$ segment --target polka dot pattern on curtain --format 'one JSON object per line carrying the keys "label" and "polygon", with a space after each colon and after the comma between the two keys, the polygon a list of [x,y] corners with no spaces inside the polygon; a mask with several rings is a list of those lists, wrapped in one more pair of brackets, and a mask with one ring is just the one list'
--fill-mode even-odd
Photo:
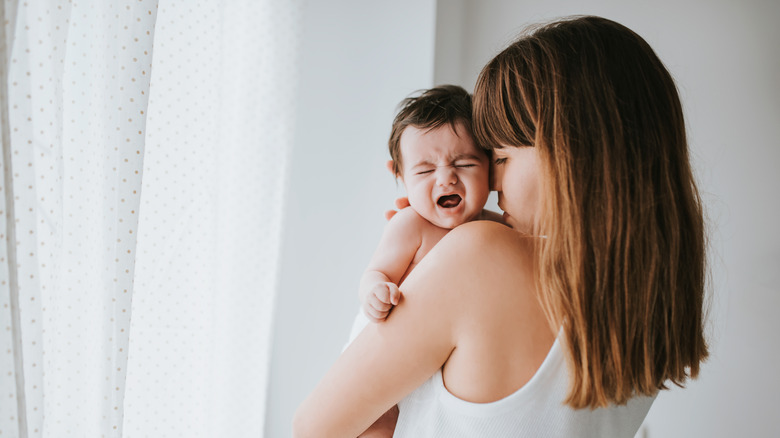
{"label": "polka dot pattern on curtain", "polygon": [[8,99],[12,157],[16,243],[21,350],[14,352],[22,357],[26,417],[22,419],[30,436],[82,436],[121,435],[138,217],[145,141],[145,129],[156,7],[154,0],[119,2],[19,2],[16,10],[13,47],[9,68]]}
{"label": "polka dot pattern on curtain", "polygon": [[[0,436],[16,436],[25,428],[28,437],[257,436],[263,433],[271,320],[278,258],[283,186],[288,146],[291,142],[300,1],[248,1],[64,0],[3,2],[6,35],[11,45],[8,62],[7,124],[9,128],[7,175],[13,186],[0,183]],[[18,279],[18,287],[10,287],[11,273]]]}
{"label": "polka dot pattern on curtain", "polygon": [[222,436],[262,436],[273,302],[277,271],[284,175],[292,130],[296,55],[300,9],[299,2],[239,1],[193,4],[178,1],[161,4],[158,14],[142,201],[131,343],[132,361],[129,369],[126,426],[127,436],[205,437]]}

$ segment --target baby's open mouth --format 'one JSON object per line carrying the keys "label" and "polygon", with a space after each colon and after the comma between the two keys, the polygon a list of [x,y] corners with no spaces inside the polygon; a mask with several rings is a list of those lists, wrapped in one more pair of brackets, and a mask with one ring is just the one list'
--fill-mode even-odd
{"label": "baby's open mouth", "polygon": [[452,208],[456,207],[460,204],[461,200],[461,196],[457,194],[449,195],[440,197],[437,202],[438,205],[444,208]]}

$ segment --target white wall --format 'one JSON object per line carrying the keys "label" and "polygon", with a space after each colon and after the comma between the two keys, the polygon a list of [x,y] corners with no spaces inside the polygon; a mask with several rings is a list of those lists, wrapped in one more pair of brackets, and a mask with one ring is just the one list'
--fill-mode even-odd
{"label": "white wall", "polygon": [[351,322],[358,308],[357,293],[358,281],[379,239],[384,223],[383,213],[401,191],[383,165],[389,157],[386,144],[397,103],[415,90],[432,86],[435,10],[435,0],[404,0],[389,2],[368,2],[357,0],[304,1],[299,104],[295,144],[291,153],[279,284],[267,416],[266,437],[290,437],[293,412],[333,363],[347,339]]}
{"label": "white wall", "polygon": [[761,1],[659,0],[642,4],[613,0],[526,1],[508,0],[440,0],[438,9],[435,82],[454,82],[472,90],[481,66],[510,42],[523,25],[570,14],[594,14],[613,19],[633,29],[647,40],[675,76],[684,102],[694,161],[711,226],[712,304],[710,330],[712,354],[699,379],[683,390],[665,391],[659,396],[646,421],[644,434],[651,437],[697,437],[780,436],[776,415],[780,410],[780,342],[780,318],[776,317],[780,302],[780,232],[777,225],[780,214],[780,171],[780,86],[780,32],[776,22],[780,17],[780,2]]}

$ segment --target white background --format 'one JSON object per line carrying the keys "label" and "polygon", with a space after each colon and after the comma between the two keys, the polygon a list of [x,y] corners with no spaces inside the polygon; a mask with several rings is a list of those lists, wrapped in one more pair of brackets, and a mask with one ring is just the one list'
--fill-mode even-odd
{"label": "white background", "polygon": [[712,357],[688,389],[662,392],[651,410],[641,435],[656,437],[687,437],[780,436],[775,417],[780,410],[780,342],[780,320],[775,316],[780,305],[780,233],[777,229],[780,150],[780,86],[780,32],[776,23],[780,17],[780,3],[773,1],[658,0],[642,4],[609,0],[538,2],[501,0],[399,1],[382,5],[340,0],[329,2],[309,2],[304,10],[301,82],[296,144],[291,156],[274,343],[266,432],[269,437],[289,436],[292,413],[339,354],[357,306],[357,281],[379,238],[383,224],[382,212],[400,192],[384,168],[387,138],[396,104],[411,91],[440,83],[458,83],[471,91],[480,67],[511,41],[523,25],[570,14],[594,14],[613,19],[633,29],[648,41],[676,78],[685,109],[694,164],[707,210],[710,232],[711,303],[709,327]]}
{"label": "white background", "polygon": [[267,407],[266,437],[290,437],[293,412],[339,355],[358,307],[357,294],[359,279],[380,237],[385,222],[383,213],[402,191],[384,165],[388,159],[387,140],[397,104],[414,90],[431,87],[433,76],[435,1],[403,0],[388,2],[368,2],[357,0],[312,1],[307,2],[303,11],[297,129],[288,174],[285,218],[275,324],[275,333]]}

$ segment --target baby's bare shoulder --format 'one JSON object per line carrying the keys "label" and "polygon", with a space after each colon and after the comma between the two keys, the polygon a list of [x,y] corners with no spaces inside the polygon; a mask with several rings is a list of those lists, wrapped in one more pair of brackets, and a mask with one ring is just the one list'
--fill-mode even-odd
{"label": "baby's bare shoulder", "polygon": [[411,207],[406,208],[401,210],[390,219],[389,226],[399,228],[409,228],[417,230],[421,232],[426,231],[429,227],[438,228],[419,214]]}
{"label": "baby's bare shoulder", "polygon": [[426,220],[421,216],[411,207],[407,207],[397,212],[390,220],[390,222],[414,223]]}
{"label": "baby's bare shoulder", "polygon": [[389,221],[385,229],[385,234],[397,239],[407,239],[414,238],[418,241],[425,232],[426,228],[430,223],[422,217],[415,211],[409,207],[398,211]]}

